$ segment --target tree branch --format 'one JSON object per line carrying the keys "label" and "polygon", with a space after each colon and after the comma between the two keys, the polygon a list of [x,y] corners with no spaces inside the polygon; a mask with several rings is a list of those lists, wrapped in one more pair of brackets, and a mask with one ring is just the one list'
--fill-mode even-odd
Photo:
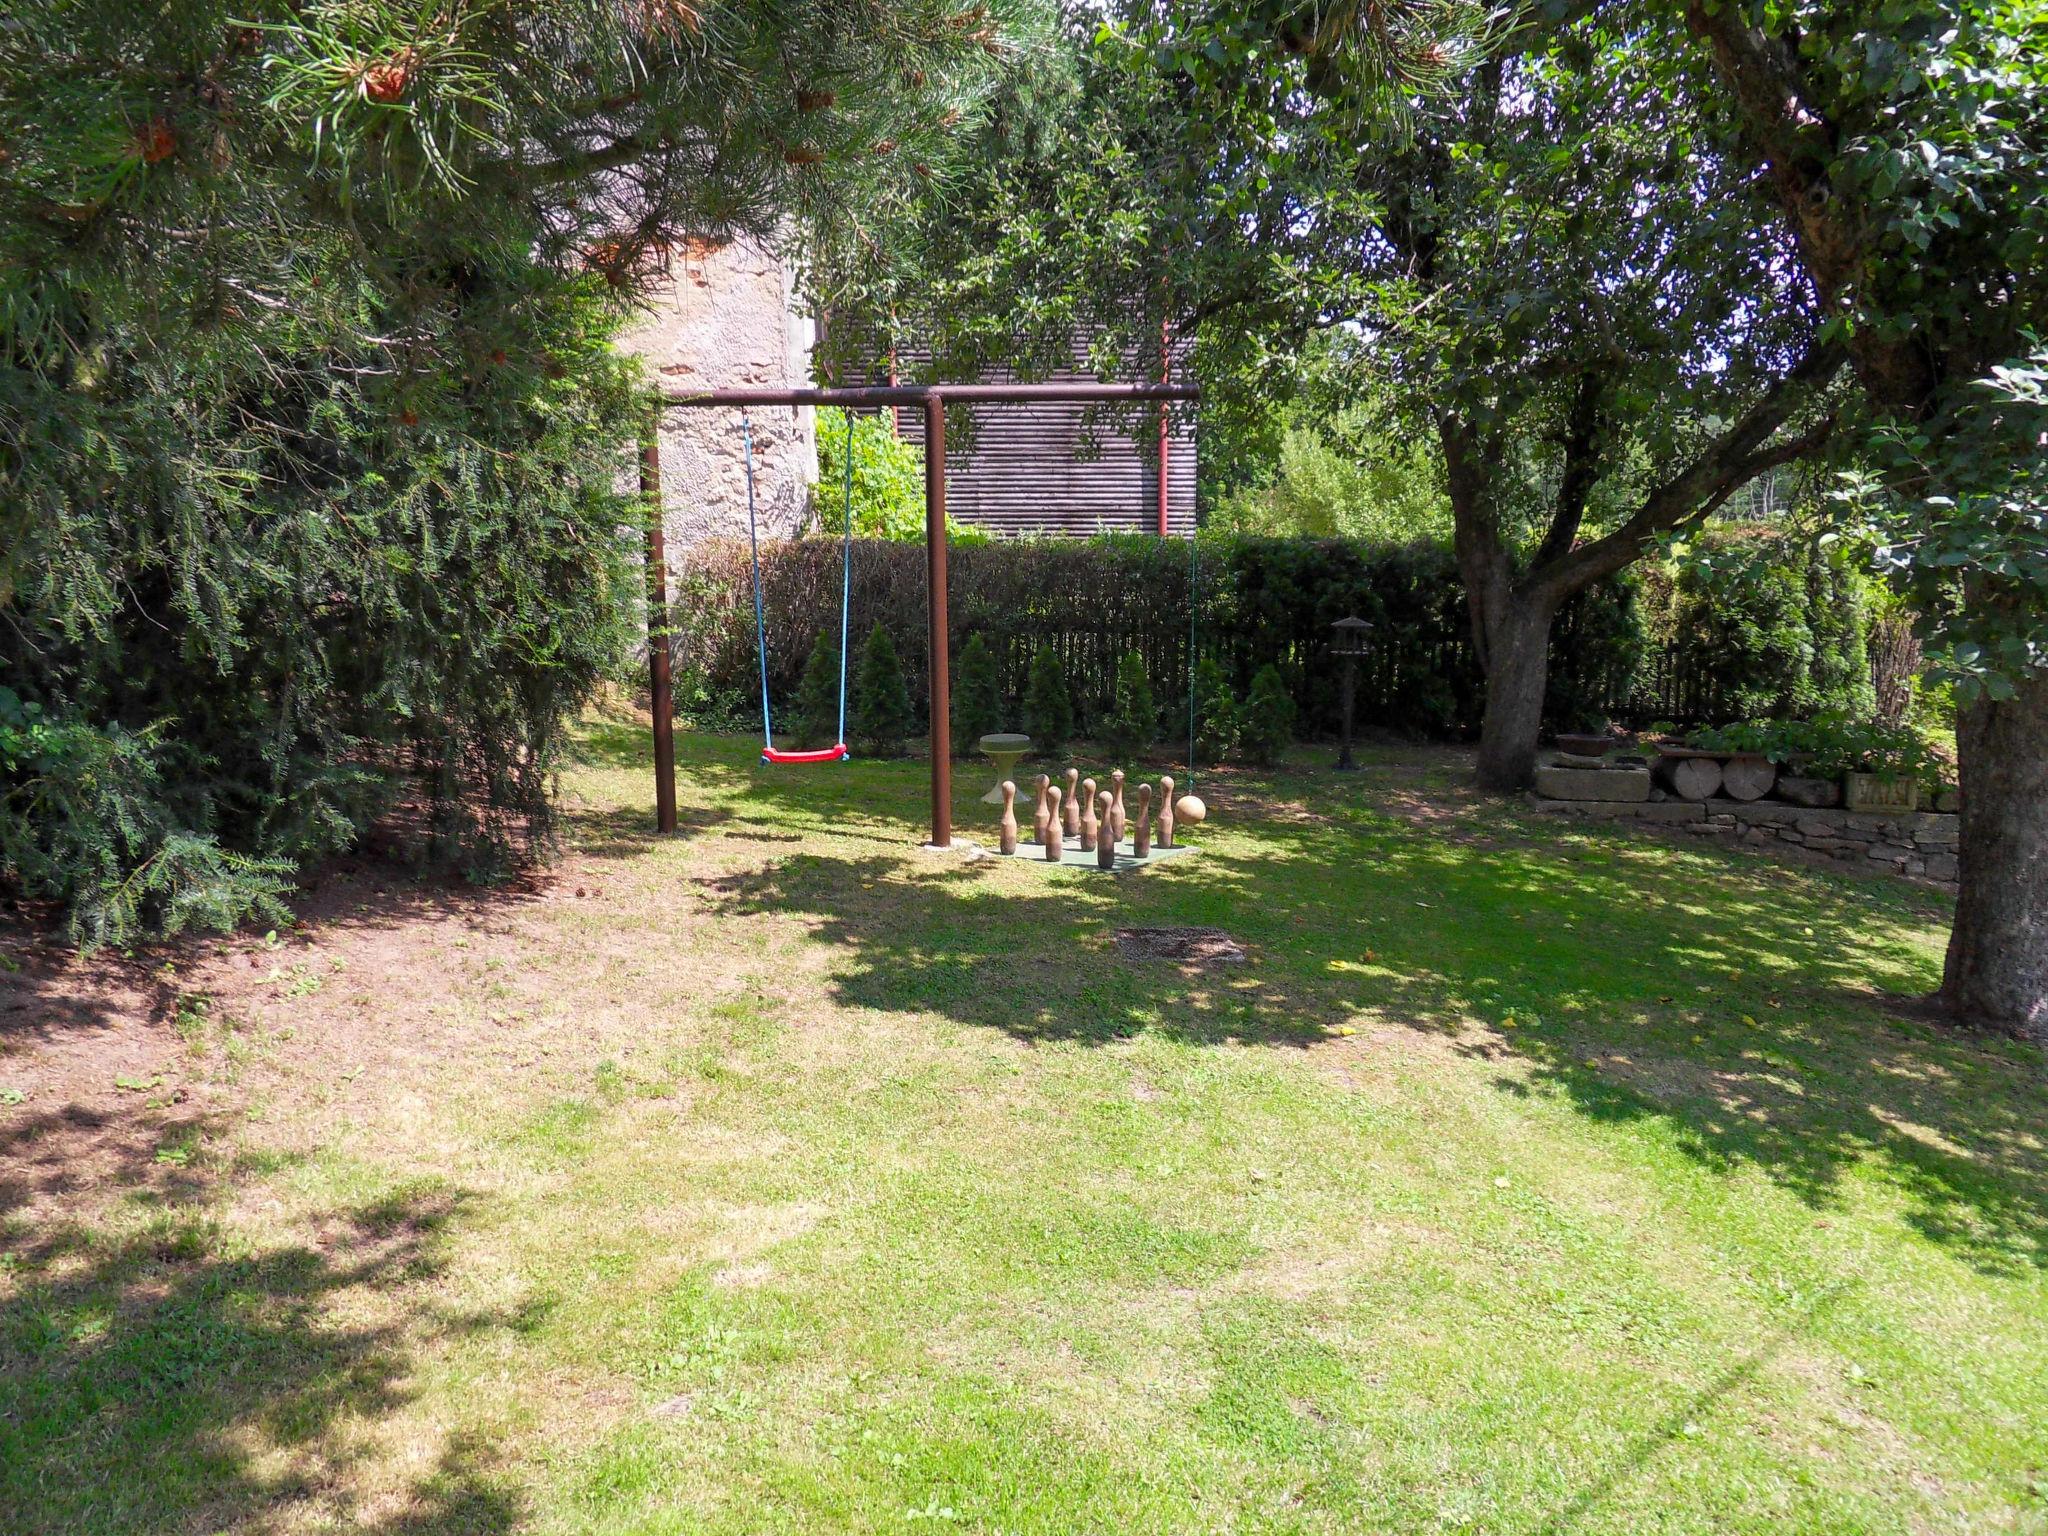
{"label": "tree branch", "polygon": [[527,184],[553,186],[626,165],[655,152],[673,148],[666,140],[648,140],[636,135],[627,135],[596,148],[564,156],[552,161],[531,164],[512,159],[498,161],[482,168],[484,173],[513,177]]}
{"label": "tree branch", "polygon": [[1544,566],[1533,567],[1522,586],[1527,595],[1557,603],[1598,580],[1617,573],[1640,556],[1647,541],[1700,521],[1757,474],[1815,453],[1829,440],[1836,422],[1832,416],[1797,437],[1775,443],[1771,440],[1799,406],[1827,386],[1846,361],[1843,349],[1831,344],[1814,348],[1741,417],[1682,470],[1649,493],[1635,513],[1618,528]]}
{"label": "tree branch", "polygon": [[1600,461],[1596,449],[1601,427],[1601,407],[1605,392],[1605,379],[1591,371],[1582,374],[1567,416],[1563,438],[1564,463],[1550,525],[1533,558],[1532,568],[1539,569],[1567,555],[1575,544],[1592,489],[1600,478]]}

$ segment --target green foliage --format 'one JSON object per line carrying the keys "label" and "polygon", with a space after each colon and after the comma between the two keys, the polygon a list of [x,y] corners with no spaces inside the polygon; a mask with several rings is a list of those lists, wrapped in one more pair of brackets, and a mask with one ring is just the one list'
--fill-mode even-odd
{"label": "green foliage", "polygon": [[1242,755],[1251,762],[1262,766],[1274,764],[1294,738],[1296,707],[1278,666],[1266,665],[1254,676],[1243,707],[1240,739]]}
{"label": "green foliage", "polygon": [[[919,446],[894,434],[888,414],[853,415],[852,456],[852,525],[854,537],[920,543],[926,538],[924,458]],[[821,535],[839,536],[844,530],[846,517],[847,411],[830,406],[817,408],[818,481],[810,488],[812,524]],[[989,537],[984,529],[947,517],[948,540],[968,546],[986,543]]]}
{"label": "green foliage", "polygon": [[819,476],[811,491],[813,523],[821,533],[836,535],[842,531],[845,509],[849,415],[852,421],[852,520],[855,537],[917,542],[925,536],[924,471],[922,450],[893,433],[888,412],[856,416],[839,407],[818,407],[816,429]]}
{"label": "green foliage", "polygon": [[1850,772],[1914,778],[1935,790],[1953,781],[1949,762],[1913,726],[1895,726],[1830,711],[1811,720],[1770,721],[1754,720],[1693,732],[1686,739],[1688,745],[1718,752],[1758,752],[1815,777],[1836,778]]}
{"label": "green foliage", "polygon": [[[1306,732],[1334,732],[1338,715],[1338,667],[1299,661],[1326,659],[1333,620],[1354,613],[1374,624],[1373,654],[1360,672],[1359,721],[1363,727],[1430,735],[1461,734],[1476,725],[1483,683],[1470,643],[1469,613],[1451,552],[1439,546],[1204,536],[1199,542],[1197,654],[1215,662],[1239,697],[1258,666],[1277,661],[1292,683]],[[1106,540],[1007,540],[960,552],[951,567],[953,616],[959,633],[1006,637],[996,656],[1002,694],[1021,701],[1019,726],[1041,742],[1096,735],[1113,712],[1117,658],[1132,645],[1151,658],[1155,700],[1172,700],[1175,733],[1185,728],[1190,567],[1184,544],[1138,537]],[[759,705],[748,549],[741,543],[697,547],[682,581],[691,598],[679,608],[693,698],[710,701],[705,718],[743,723]],[[1643,649],[1634,593],[1624,584],[1600,584],[1564,604],[1553,630],[1548,718],[1555,726],[1627,712]],[[762,550],[772,692],[781,711],[799,687],[802,662],[820,626],[837,624],[840,598],[838,543],[817,539],[777,541]],[[925,639],[925,563],[922,549],[873,540],[854,553],[854,610],[890,628],[913,679],[921,672]],[[1031,699],[1033,675],[1042,666],[1060,672],[1053,737]],[[1115,630],[1105,633],[1104,613],[1117,614]]]}
{"label": "green foliage", "polygon": [[1159,726],[1158,711],[1144,656],[1136,650],[1126,652],[1119,660],[1116,669],[1112,710],[1099,732],[1106,747],[1117,757],[1134,757],[1150,747],[1157,739]]}
{"label": "green foliage", "polygon": [[808,656],[794,702],[790,723],[801,747],[811,749],[836,744],[839,721],[839,686],[840,656],[834,633],[822,627]]}
{"label": "green foliage", "polygon": [[226,928],[248,918],[287,919],[280,899],[290,888],[290,866],[283,860],[251,857],[223,847],[213,835],[180,827],[171,813],[179,798],[177,786],[166,784],[159,730],[96,729],[73,715],[55,717],[0,685],[0,780],[9,786],[0,800],[0,866],[10,870],[27,894],[67,904],[69,936],[85,949],[198,927]]}
{"label": "green foliage", "polygon": [[[952,4],[921,0],[854,17],[816,0],[778,8],[564,3],[453,6],[433,14],[381,4],[19,0],[0,32],[0,677],[118,770],[89,795],[18,761],[0,779],[10,818],[4,875],[68,904],[82,936],[234,917],[283,869],[349,844],[401,798],[423,806],[418,853],[487,877],[543,844],[567,719],[620,663],[640,609],[635,509],[614,491],[645,400],[609,339],[666,250],[697,230],[768,236],[797,219],[884,201],[952,166],[953,114],[974,112],[1017,41],[1009,0],[962,29]],[[817,110],[815,80],[833,81],[834,110]],[[784,51],[790,36],[806,39],[802,71]]]}
{"label": "green foliage", "polygon": [[1194,669],[1193,685],[1195,704],[1195,742],[1197,758],[1202,762],[1213,764],[1234,756],[1238,746],[1240,726],[1239,704],[1222,665],[1212,656],[1203,656]]}
{"label": "green foliage", "polygon": [[1544,719],[1552,730],[1596,731],[1606,727],[1614,713],[1617,701],[1628,698],[1633,680],[1640,675],[1649,652],[1649,635],[1639,599],[1640,585],[1633,572],[1585,589],[1567,604],[1551,627],[1550,658]]}
{"label": "green foliage", "polygon": [[995,657],[984,636],[977,632],[968,639],[954,666],[952,678],[952,741],[955,752],[963,755],[975,752],[979,737],[1004,730],[1004,706]]}
{"label": "green foliage", "polygon": [[1422,439],[1373,429],[1362,412],[1351,411],[1321,423],[1299,418],[1283,431],[1273,467],[1221,499],[1208,525],[1217,532],[1272,536],[1341,537],[1391,545],[1419,541],[1449,544],[1452,520],[1438,463]]}
{"label": "green foliage", "polygon": [[1026,733],[1032,737],[1035,749],[1043,755],[1055,756],[1061,753],[1074,733],[1074,704],[1063,666],[1056,650],[1045,645],[1035,652],[1030,666],[1024,704]]}
{"label": "green foliage", "polygon": [[1654,626],[1675,645],[1681,672],[1704,680],[1716,714],[1736,718],[1813,716],[1827,711],[1859,717],[1871,713],[1873,697],[1865,635],[1867,619],[1863,579],[1840,546],[1763,529],[1719,530],[1678,548],[1671,564],[1668,593]]}
{"label": "green foliage", "polygon": [[[1971,698],[2005,699],[2048,664],[2048,475],[2039,446],[2048,421],[2048,284],[2048,56],[2038,7],[2024,4],[1955,5],[1945,0],[1899,0],[1878,8],[1804,0],[1733,0],[1697,10],[1726,93],[1742,117],[1741,161],[1768,169],[1820,301],[1831,335],[1854,357],[1867,405],[1869,463],[1849,478],[1843,510],[1875,535],[1882,568],[1927,620],[1931,653]],[[1803,110],[1788,116],[1775,104],[1797,99]]]}
{"label": "green foliage", "polygon": [[872,753],[888,756],[901,754],[913,724],[912,709],[897,648],[886,627],[877,622],[864,645],[853,686],[851,704],[852,730]]}

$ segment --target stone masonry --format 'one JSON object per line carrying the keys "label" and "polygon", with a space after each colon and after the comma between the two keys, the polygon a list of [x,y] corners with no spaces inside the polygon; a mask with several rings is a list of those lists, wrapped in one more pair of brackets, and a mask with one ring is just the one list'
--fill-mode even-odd
{"label": "stone masonry", "polygon": [[1672,826],[1688,834],[1753,847],[1802,850],[1805,857],[1820,857],[1884,873],[1891,873],[1953,886],[1957,878],[1958,815],[1933,811],[1904,814],[1858,813],[1772,801],[1739,802],[1726,799],[1691,802],[1672,799],[1635,803],[1537,798],[1534,803],[1543,811]]}
{"label": "stone masonry", "polygon": [[[643,313],[620,338],[621,349],[642,356],[667,388],[718,387],[802,388],[811,384],[809,352],[815,338],[811,321],[801,314],[789,270],[773,252],[745,241],[721,245],[692,240],[672,253],[668,276],[652,290]],[[663,411],[661,446],[665,531],[672,566],[680,563],[689,546],[709,537],[746,538],[747,512],[740,412],[708,408]],[[817,476],[814,418],[808,407],[751,411],[758,516],[764,537],[787,537],[801,531],[808,516],[809,487]]]}

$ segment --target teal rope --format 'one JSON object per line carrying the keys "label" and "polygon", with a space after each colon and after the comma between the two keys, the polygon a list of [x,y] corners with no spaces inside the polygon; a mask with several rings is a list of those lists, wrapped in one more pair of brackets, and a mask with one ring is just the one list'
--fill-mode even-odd
{"label": "teal rope", "polygon": [[747,415],[742,411],[743,448],[753,581],[753,592],[757,629],[757,646],[761,687],[764,752],[773,747],[761,569],[759,552],[750,425]]}
{"label": "teal rope", "polygon": [[845,499],[842,567],[842,622],[839,679],[839,722],[837,742],[842,745],[847,741],[847,695],[850,611],[851,521],[853,487],[854,423],[853,411],[849,407],[846,411],[845,478]]}

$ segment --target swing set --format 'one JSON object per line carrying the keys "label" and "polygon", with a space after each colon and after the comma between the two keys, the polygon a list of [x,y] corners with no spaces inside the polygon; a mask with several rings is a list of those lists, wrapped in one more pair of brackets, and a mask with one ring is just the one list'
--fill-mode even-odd
{"label": "swing set", "polygon": [[[951,847],[951,766],[945,415],[947,404],[1019,404],[1057,402],[1161,402],[1162,436],[1166,402],[1200,400],[1198,387],[1171,383],[1060,383],[899,385],[781,390],[733,388],[656,396],[656,409],[738,408],[741,412],[763,713],[763,763],[781,765],[837,762],[849,756],[845,738],[851,583],[852,409],[916,405],[924,414],[930,744],[931,848]],[[748,408],[838,406],[848,410],[848,445],[843,536],[838,741],[831,747],[814,751],[791,751],[774,747],[769,695],[766,638]],[[650,645],[658,831],[676,830],[673,724],[667,644]],[[666,636],[666,565],[660,506],[658,434],[650,433],[641,450],[641,489],[651,503],[647,551],[654,636]],[[1165,535],[1165,490],[1162,476],[1160,534]]]}

